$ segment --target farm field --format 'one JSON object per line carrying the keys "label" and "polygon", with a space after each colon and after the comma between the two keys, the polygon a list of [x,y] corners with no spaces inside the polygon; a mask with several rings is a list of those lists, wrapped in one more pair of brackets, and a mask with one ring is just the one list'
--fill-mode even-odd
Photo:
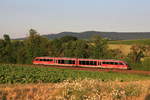
{"label": "farm field", "polygon": [[139,44],[149,45],[150,43],[150,39],[139,39],[137,40],[122,40],[110,41],[107,43],[112,44],[124,44],[128,45]]}
{"label": "farm field", "polygon": [[40,66],[40,65],[36,66],[28,65],[22,65],[4,64],[0,64],[0,72],[1,70],[0,77],[0,99],[3,100],[10,100],[8,99],[17,100],[47,100],[45,99],[54,100],[119,100],[144,100],[144,99],[149,97],[150,91],[150,75],[132,74],[127,74],[112,72],[100,72],[82,71],[67,69],[52,68]]}
{"label": "farm field", "polygon": [[108,44],[109,49],[119,49],[123,54],[123,55],[127,56],[131,51],[130,49],[132,46],[133,45],[123,44]]}
{"label": "farm field", "polygon": [[17,65],[0,65],[0,72],[1,70],[0,77],[0,83],[2,84],[6,84],[23,83],[50,83],[48,82],[54,83],[61,82],[65,80],[72,80],[88,78],[97,79],[103,81],[116,81],[114,80],[121,81],[127,81],[144,80],[150,80],[150,76],[148,75],[131,74],[127,74],[112,72],[113,71],[107,72],[99,72],[83,71],[67,69],[63,69],[53,68],[44,67],[36,66],[38,67],[33,66],[33,67],[25,65],[20,66],[22,65],[15,66]]}

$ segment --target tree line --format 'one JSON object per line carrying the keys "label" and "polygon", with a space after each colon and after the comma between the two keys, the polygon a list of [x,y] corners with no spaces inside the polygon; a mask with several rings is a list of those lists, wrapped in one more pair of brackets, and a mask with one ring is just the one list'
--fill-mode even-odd
{"label": "tree line", "polygon": [[43,56],[58,57],[65,57],[84,58],[103,59],[124,59],[128,58],[133,62],[138,63],[136,62],[140,62],[140,59],[145,56],[144,52],[148,50],[149,47],[145,46],[137,45],[133,45],[131,49],[131,53],[127,56],[124,56],[120,50],[118,49],[116,49],[112,50],[108,48],[108,40],[103,38],[99,36],[94,36],[90,38],[92,39],[87,40],[79,39],[75,37],[71,36],[66,36],[59,38],[55,38],[57,39],[50,40],[47,38],[39,35],[37,31],[33,29],[30,29],[29,32],[29,36],[24,40],[11,40],[9,36],[10,35],[5,34],[3,37],[3,39],[0,39],[0,63],[12,63],[17,64],[15,63],[22,64],[30,64],[35,57]]}

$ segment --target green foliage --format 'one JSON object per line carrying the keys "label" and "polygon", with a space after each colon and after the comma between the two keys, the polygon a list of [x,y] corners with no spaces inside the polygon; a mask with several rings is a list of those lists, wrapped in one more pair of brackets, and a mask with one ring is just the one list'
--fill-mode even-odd
{"label": "green foliage", "polygon": [[136,44],[132,46],[131,49],[131,53],[129,54],[129,58],[131,58],[132,62],[134,63],[138,63],[142,60],[140,59],[144,57],[144,53],[147,49],[148,48],[144,45],[140,45]]}
{"label": "green foliage", "polygon": [[65,57],[69,57],[82,58],[87,58],[88,56],[88,51],[89,47],[86,41],[84,40],[77,40],[75,41],[71,41],[67,43],[66,42],[63,46],[64,50],[63,52]]}
{"label": "green foliage", "polygon": [[139,63],[133,63],[131,59],[128,57],[124,58],[123,60],[127,62],[132,69],[133,70],[141,70],[150,71],[150,62],[149,64],[150,59],[147,58],[143,61]]}
{"label": "green foliage", "polygon": [[77,37],[73,37],[73,36],[66,35],[66,36],[60,38],[61,41],[63,42],[76,41],[77,39]]}
{"label": "green foliage", "polygon": [[99,72],[81,71],[65,69],[47,68],[40,68],[40,66],[32,67],[34,66],[12,65],[2,65],[1,63],[0,68],[0,84],[4,84],[7,83],[11,84],[18,83],[34,83],[41,82],[45,83],[52,82],[56,83],[57,82],[62,82],[64,80],[70,80],[83,79],[87,78],[98,79],[104,81],[108,81],[121,80],[126,81],[139,80],[150,79],[150,76],[142,75],[135,75],[125,74],[110,72]]}
{"label": "green foliage", "polygon": [[109,58],[116,59],[123,59],[124,57],[124,56],[121,50],[119,49],[112,49],[108,51]]}
{"label": "green foliage", "polygon": [[32,63],[33,58],[34,58],[38,56],[44,56],[48,54],[47,51],[47,49],[46,48],[48,43],[48,39],[45,38],[40,36],[41,35],[36,34],[37,32],[35,30],[31,29],[30,32],[30,36],[25,40],[24,45],[25,43],[26,54],[27,58],[26,63]]}
{"label": "green foliage", "polygon": [[63,48],[62,49],[63,42],[62,44],[61,40],[57,39],[53,39],[55,40],[51,41],[50,45],[48,49],[49,49],[49,55],[55,57],[61,57],[62,56]]}
{"label": "green foliage", "polygon": [[92,39],[91,44],[92,42],[91,47],[91,56],[90,54],[91,58],[97,58],[95,59],[103,58],[107,58],[108,56],[108,51],[107,47],[108,49],[107,44],[107,40],[102,38],[99,36],[96,35],[92,37]]}

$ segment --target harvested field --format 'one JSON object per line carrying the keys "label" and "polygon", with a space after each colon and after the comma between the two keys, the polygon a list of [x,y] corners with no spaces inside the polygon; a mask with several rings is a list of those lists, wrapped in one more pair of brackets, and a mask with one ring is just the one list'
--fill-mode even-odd
{"label": "harvested field", "polygon": [[119,49],[124,55],[128,55],[129,54],[131,50],[130,49],[132,45],[120,44],[110,44],[108,45],[109,49]]}

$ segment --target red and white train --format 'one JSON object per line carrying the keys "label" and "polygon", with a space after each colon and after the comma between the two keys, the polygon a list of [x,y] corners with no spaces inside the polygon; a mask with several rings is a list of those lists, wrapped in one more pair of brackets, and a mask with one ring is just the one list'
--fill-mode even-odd
{"label": "red and white train", "polygon": [[119,69],[131,69],[126,62],[117,60],[107,60],[91,59],[75,58],[70,58],[54,57],[37,57],[33,60],[33,64],[37,64],[48,65],[53,65],[68,66],[73,66],[77,67],[75,66],[84,67],[91,67],[104,68]]}

